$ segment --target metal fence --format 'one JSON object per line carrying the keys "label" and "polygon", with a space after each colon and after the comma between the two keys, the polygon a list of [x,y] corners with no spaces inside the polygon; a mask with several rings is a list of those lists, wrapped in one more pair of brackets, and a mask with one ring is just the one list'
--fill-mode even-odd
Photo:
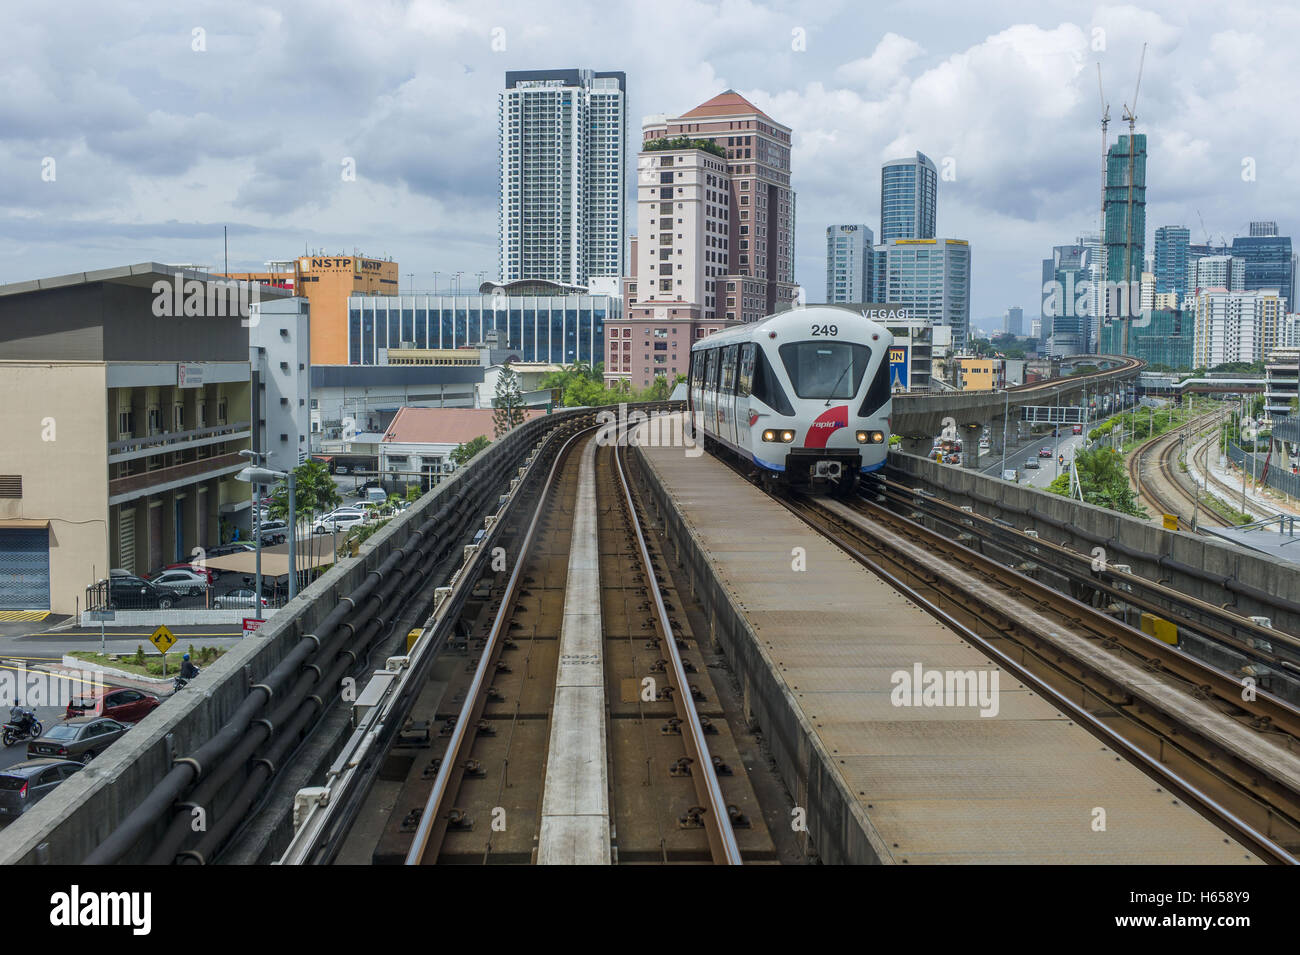
{"label": "metal fence", "polygon": [[[1300,475],[1292,474],[1289,465],[1284,456],[1275,451],[1267,469],[1266,483],[1271,487],[1293,497],[1300,497]],[[1243,467],[1253,480],[1257,481],[1265,472],[1266,455],[1247,452],[1234,441],[1228,444],[1228,455],[1235,464]]]}
{"label": "metal fence", "polygon": [[[85,589],[85,607],[86,611],[129,610],[210,610],[255,609],[254,593],[255,579],[253,575],[226,573],[214,584],[175,589],[153,585],[139,578],[121,577],[96,582]],[[278,609],[288,602],[287,581],[277,585],[269,578],[263,578],[264,610]]]}

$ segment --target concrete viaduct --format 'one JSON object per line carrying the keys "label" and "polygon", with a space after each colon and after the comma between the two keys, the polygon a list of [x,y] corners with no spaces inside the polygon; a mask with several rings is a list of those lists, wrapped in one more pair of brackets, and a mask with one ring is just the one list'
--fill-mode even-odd
{"label": "concrete viaduct", "polygon": [[1146,362],[1132,357],[1100,355],[1078,355],[1063,359],[1062,370],[1082,365],[1096,365],[1097,372],[1060,377],[1005,389],[921,394],[903,394],[894,396],[891,429],[901,437],[901,451],[927,457],[936,435],[943,431],[946,418],[952,418],[958,430],[963,449],[962,460],[966,467],[979,468],[979,439],[984,428],[990,429],[990,453],[1002,454],[1004,426],[1008,442],[1020,438],[1020,409],[1027,406],[1085,405],[1094,396],[1110,393],[1139,374]]}

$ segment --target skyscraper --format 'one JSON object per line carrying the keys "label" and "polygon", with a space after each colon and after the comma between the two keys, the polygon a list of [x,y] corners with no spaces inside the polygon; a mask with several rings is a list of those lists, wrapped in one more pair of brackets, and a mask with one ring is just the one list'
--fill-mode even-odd
{"label": "skyscraper", "polygon": [[506,72],[506,87],[499,95],[500,171],[500,271],[502,280],[540,279],[587,287],[591,276],[618,276],[624,273],[626,78],[623,72],[595,72],[586,68]]}
{"label": "skyscraper", "polygon": [[1008,334],[1021,337],[1024,333],[1023,328],[1023,308],[1018,306],[1008,307],[1006,315],[1004,331]]}
{"label": "skyscraper", "polygon": [[918,151],[915,157],[891,160],[883,164],[881,174],[881,219],[880,242],[885,243],[893,239],[927,239],[936,237],[937,191],[938,176],[934,162]]}
{"label": "skyscraper", "polygon": [[1265,289],[1277,289],[1282,296],[1287,299],[1290,307],[1295,308],[1293,255],[1291,238],[1276,235],[1276,226],[1271,223],[1273,233],[1256,235],[1256,227],[1265,224],[1251,223],[1251,237],[1235,237],[1232,242],[1231,255],[1244,261],[1244,288],[1248,290]]}
{"label": "skyscraper", "polygon": [[1049,348],[1051,354],[1063,356],[1084,353],[1088,351],[1089,315],[1092,287],[1087,248],[1078,244],[1070,246],[1056,246],[1050,259],[1044,260],[1043,317],[1051,320]]}
{"label": "skyscraper", "polygon": [[1190,242],[1190,230],[1183,226],[1163,226],[1155,229],[1154,247],[1155,294],[1176,293],[1181,297],[1189,294],[1189,274],[1188,265]]}
{"label": "skyscraper", "polygon": [[1104,288],[1105,272],[1104,249],[1100,234],[1096,232],[1079,234],[1075,244],[1084,248],[1088,279],[1090,283],[1087,304],[1087,313],[1085,322],[1086,334],[1081,342],[1082,350],[1088,352],[1096,352],[1101,321],[1104,310]]}
{"label": "skyscraper", "polygon": [[1266,237],[1277,236],[1278,234],[1276,221],[1257,220],[1250,223],[1249,228],[1249,236],[1254,237]]}
{"label": "skyscraper", "polygon": [[[1121,135],[1108,152],[1105,197],[1105,229],[1107,280],[1111,283],[1139,283],[1145,260],[1145,194],[1147,149],[1145,134]],[[1137,296],[1109,294],[1106,315],[1122,318],[1120,306],[1127,303],[1129,317],[1137,311]],[[1132,288],[1135,292],[1139,285],[1133,284]]]}
{"label": "skyscraper", "polygon": [[[709,232],[697,261],[706,261],[704,250],[720,251],[727,295],[723,318],[753,321],[790,304],[796,295],[794,276],[795,195],[790,186],[791,129],[771,118],[730,88],[679,117],[653,116],[643,124],[644,150],[653,150],[657,140],[708,140],[721,150],[727,168],[703,201],[726,204],[732,211],[723,233]],[[675,216],[676,195],[661,195],[660,215]]]}
{"label": "skyscraper", "polygon": [[875,250],[876,273],[875,298],[882,303],[906,306],[913,317],[929,321],[931,325],[951,327],[953,348],[960,352],[965,346],[969,336],[970,311],[971,250],[968,241],[948,238],[894,239],[877,246]]}
{"label": "skyscraper", "polygon": [[826,303],[849,303],[872,302],[871,263],[874,244],[872,231],[864,224],[832,225],[827,228]]}

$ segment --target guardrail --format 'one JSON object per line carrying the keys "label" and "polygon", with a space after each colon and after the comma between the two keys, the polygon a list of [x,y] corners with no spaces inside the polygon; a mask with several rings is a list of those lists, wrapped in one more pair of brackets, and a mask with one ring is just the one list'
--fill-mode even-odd
{"label": "guardrail", "polygon": [[1267,485],[1292,497],[1300,498],[1300,476],[1291,472],[1289,462],[1284,460],[1283,456],[1275,453],[1273,457],[1268,463],[1267,472],[1265,470],[1266,457],[1257,453],[1248,453],[1234,441],[1230,441],[1228,447],[1228,455],[1233,462],[1244,468],[1256,483],[1262,478]]}

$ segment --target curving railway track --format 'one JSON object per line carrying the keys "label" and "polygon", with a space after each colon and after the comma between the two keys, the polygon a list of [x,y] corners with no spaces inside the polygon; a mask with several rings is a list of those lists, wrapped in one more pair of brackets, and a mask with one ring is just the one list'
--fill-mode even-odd
{"label": "curving railway track", "polygon": [[1185,439],[1193,438],[1222,422],[1222,412],[1214,412],[1197,418],[1165,434],[1152,438],[1134,450],[1127,463],[1130,482],[1141,501],[1153,510],[1156,515],[1171,514],[1179,518],[1180,526],[1195,530],[1204,524],[1217,527],[1233,525],[1198,500],[1199,490],[1185,484],[1179,464],[1179,454]]}

